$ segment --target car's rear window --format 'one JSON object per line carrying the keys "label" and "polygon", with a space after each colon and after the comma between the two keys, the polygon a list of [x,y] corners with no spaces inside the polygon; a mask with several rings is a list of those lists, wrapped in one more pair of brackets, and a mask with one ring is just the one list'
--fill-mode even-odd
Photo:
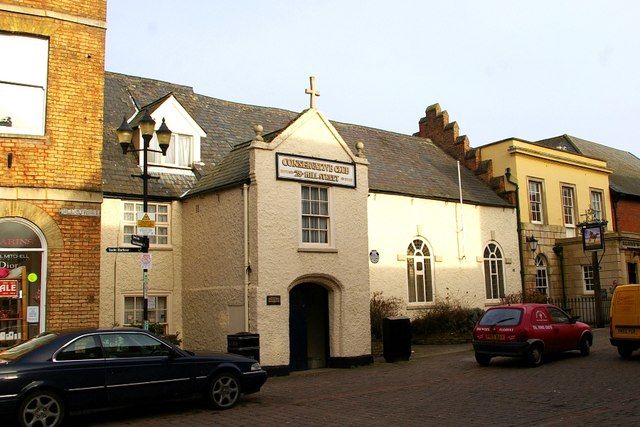
{"label": "car's rear window", "polygon": [[495,308],[487,311],[479,321],[479,325],[484,326],[492,326],[496,325],[507,326],[514,326],[519,324],[522,316],[522,310],[517,308]]}
{"label": "car's rear window", "polygon": [[0,351],[0,359],[8,360],[10,361],[15,360],[32,351],[45,345],[55,339],[57,335],[53,333],[44,333],[27,341],[2,351]]}

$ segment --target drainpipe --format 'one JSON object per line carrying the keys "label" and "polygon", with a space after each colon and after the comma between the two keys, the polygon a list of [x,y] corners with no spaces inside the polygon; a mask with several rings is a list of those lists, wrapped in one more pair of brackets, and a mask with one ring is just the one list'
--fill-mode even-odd
{"label": "drainpipe", "polygon": [[242,194],[243,192],[243,201],[244,233],[244,303],[244,330],[249,332],[249,309],[248,305],[249,277],[250,270],[249,259],[248,213],[248,184],[243,184]]}
{"label": "drainpipe", "polygon": [[614,224],[613,224],[615,232],[619,232],[617,206],[620,199],[620,195],[617,193],[613,193],[612,191],[612,204],[614,220]]}
{"label": "drainpipe", "polygon": [[517,182],[511,181],[511,175],[510,168],[506,168],[505,173],[505,177],[507,182],[515,186],[515,197],[517,220],[518,248],[520,264],[521,289],[522,291],[522,301],[525,302],[525,283],[524,262],[522,236],[522,231],[520,211],[519,194],[519,186]]}
{"label": "drainpipe", "polygon": [[553,251],[559,259],[560,263],[561,281],[562,287],[563,309],[566,309],[567,305],[566,294],[565,284],[564,269],[564,265],[563,248],[560,244],[555,244],[552,249]]}

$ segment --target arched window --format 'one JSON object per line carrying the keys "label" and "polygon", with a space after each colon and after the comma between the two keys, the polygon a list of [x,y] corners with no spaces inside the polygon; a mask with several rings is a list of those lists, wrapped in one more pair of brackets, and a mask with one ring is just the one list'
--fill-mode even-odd
{"label": "arched window", "polygon": [[496,243],[489,243],[484,250],[484,268],[486,292],[486,298],[493,300],[504,297],[504,278],[503,257],[500,249]]}
{"label": "arched window", "polygon": [[535,257],[536,277],[535,291],[545,294],[548,294],[548,275],[546,258],[541,254]]}
{"label": "arched window", "polygon": [[420,239],[416,239],[408,246],[407,253],[408,303],[418,303],[433,302],[433,288],[432,277],[431,258],[429,250],[425,242]]}

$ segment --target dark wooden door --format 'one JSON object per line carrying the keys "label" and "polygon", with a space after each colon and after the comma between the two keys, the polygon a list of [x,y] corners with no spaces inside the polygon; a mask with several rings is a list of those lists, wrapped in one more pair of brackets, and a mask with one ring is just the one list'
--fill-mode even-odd
{"label": "dark wooden door", "polygon": [[[290,349],[290,370],[305,370],[310,368],[326,366],[329,358],[328,315],[328,291],[320,285],[312,284],[301,284],[292,289],[290,293],[290,310],[289,327]],[[313,366],[309,366],[310,360]]]}

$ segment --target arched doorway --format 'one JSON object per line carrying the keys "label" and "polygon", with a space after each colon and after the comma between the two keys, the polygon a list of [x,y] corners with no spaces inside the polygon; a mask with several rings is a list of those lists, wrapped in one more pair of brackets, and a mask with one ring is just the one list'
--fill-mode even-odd
{"label": "arched doorway", "polygon": [[328,301],[329,291],[324,287],[314,283],[302,283],[291,289],[289,297],[289,314],[290,370],[303,370],[327,367],[329,359],[329,316]]}
{"label": "arched doorway", "polygon": [[46,256],[47,252],[46,241],[41,230],[29,221],[19,218],[0,218],[0,347],[8,346],[32,337],[43,331],[45,327],[46,291]]}

